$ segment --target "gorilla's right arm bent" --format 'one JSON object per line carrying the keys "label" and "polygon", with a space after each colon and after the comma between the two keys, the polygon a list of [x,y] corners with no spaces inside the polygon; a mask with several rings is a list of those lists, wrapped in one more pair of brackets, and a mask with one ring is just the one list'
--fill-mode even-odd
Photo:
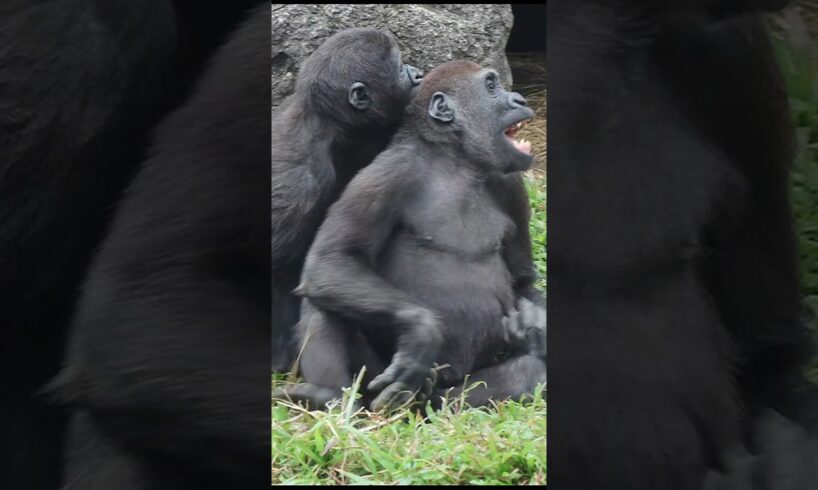
{"label": "gorilla's right arm bent", "polygon": [[[419,376],[426,376],[443,341],[435,314],[426,308],[417,304],[409,295],[393,287],[373,271],[375,261],[398,224],[405,196],[411,193],[417,181],[411,167],[385,153],[375,163],[364,169],[329,211],[337,218],[324,222],[306,259],[301,284],[296,292],[307,297],[318,307],[354,321],[363,328],[391,328],[398,340],[396,358],[393,363],[400,366],[399,372],[408,371]],[[402,375],[389,370],[387,376],[374,380],[371,390]]]}

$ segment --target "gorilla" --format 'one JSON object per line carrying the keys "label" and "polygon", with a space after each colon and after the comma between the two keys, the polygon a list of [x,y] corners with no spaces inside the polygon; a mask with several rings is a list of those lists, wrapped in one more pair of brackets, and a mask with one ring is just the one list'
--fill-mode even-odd
{"label": "gorilla", "polygon": [[51,392],[71,409],[64,486],[66,490],[116,488],[125,490],[253,488],[269,484],[269,439],[264,429],[269,426],[270,284],[269,221],[270,7],[264,3],[245,21],[215,55],[188,102],[159,125],[150,157],[142,165],[119,205],[110,230],[90,268],[70,331],[64,368],[50,386]]}
{"label": "gorilla", "polygon": [[130,181],[148,146],[148,134],[162,116],[183,102],[210,56],[242,18],[249,6],[262,2],[249,0],[209,4],[187,0],[71,0],[55,2],[8,0],[0,5],[0,197],[0,368],[4,401],[0,407],[0,489],[55,489],[58,485],[64,416],[35,393],[58,371],[66,333],[80,284],[124,186]]}
{"label": "gorilla", "polygon": [[310,55],[301,66],[294,93],[277,108],[272,119],[272,249],[273,371],[286,370],[291,360],[291,335],[299,315],[300,299],[291,292],[298,284],[305,255],[328,208],[356,172],[368,164],[386,147],[421,77],[421,72],[402,62],[397,42],[392,35],[370,28],[354,28],[342,31],[329,38]]}
{"label": "gorilla", "polygon": [[[789,438],[785,424],[767,415],[771,409],[814,436],[818,435],[818,391],[803,378],[802,369],[810,354],[811,339],[801,320],[795,240],[788,200],[788,168],[793,157],[788,102],[758,10],[783,2],[723,1],[670,2],[641,0],[552,0],[549,4],[549,307],[551,319],[549,372],[549,483],[560,489],[701,489],[707,474],[709,488],[744,489],[818,488],[805,483],[818,464],[803,438]],[[768,458],[768,464],[735,465],[735,455],[742,451],[752,456],[782,450],[782,440],[794,455]]]}
{"label": "gorilla", "polygon": [[[447,388],[459,395],[465,377],[488,384],[467,396],[471,405],[486,405],[489,399],[520,398],[545,381],[545,301],[536,288],[528,225],[530,209],[520,173],[534,163],[529,143],[513,139],[522,124],[535,115],[521,95],[503,90],[496,72],[467,61],[452,61],[435,68],[427,76],[390,146],[354,178],[338,201],[330,209],[307,256],[298,293],[306,298],[298,328],[301,344],[301,369],[307,384],[287,391],[292,396],[319,405],[341,395],[341,388],[352,384],[352,376],[365,364],[369,374],[378,374],[367,388],[378,395],[371,403],[373,410],[402,403],[415,391],[422,388],[421,399],[431,391],[435,376],[429,374],[435,360],[448,366],[437,373],[436,403]],[[510,343],[526,349],[508,349],[508,332],[516,332],[517,340]]]}

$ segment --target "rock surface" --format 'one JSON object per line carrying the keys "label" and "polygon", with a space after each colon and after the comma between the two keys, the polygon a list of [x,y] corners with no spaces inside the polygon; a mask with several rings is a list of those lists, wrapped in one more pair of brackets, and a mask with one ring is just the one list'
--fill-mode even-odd
{"label": "rock surface", "polygon": [[374,4],[272,4],[272,106],[276,107],[292,91],[299,64],[328,37],[341,30],[353,27],[373,27],[391,32],[398,39],[403,59],[408,63],[426,72],[435,66],[452,59],[468,59],[497,70],[508,88],[512,85],[511,75],[505,53],[505,48],[513,23],[513,15],[509,4],[428,4],[398,4],[394,5]]}

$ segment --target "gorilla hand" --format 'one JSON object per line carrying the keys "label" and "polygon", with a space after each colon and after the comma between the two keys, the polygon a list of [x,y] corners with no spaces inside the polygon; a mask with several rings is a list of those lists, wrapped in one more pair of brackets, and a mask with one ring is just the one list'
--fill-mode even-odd
{"label": "gorilla hand", "polygon": [[402,405],[413,398],[420,402],[425,402],[433,392],[437,379],[437,372],[434,368],[434,362],[443,340],[439,323],[431,312],[422,308],[414,308],[400,314],[412,327],[399,337],[398,348],[386,370],[370,382],[367,389],[371,391],[381,391],[371,404],[370,408],[374,411]]}
{"label": "gorilla hand", "polygon": [[520,297],[517,303],[517,309],[510,312],[508,316],[503,319],[504,335],[506,341],[511,347],[542,358],[546,358],[546,346],[547,314],[545,308],[534,303],[526,298]]}

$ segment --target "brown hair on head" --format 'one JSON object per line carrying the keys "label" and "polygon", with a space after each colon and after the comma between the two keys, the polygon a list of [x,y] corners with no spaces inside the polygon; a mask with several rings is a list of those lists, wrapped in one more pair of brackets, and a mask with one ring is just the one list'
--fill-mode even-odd
{"label": "brown hair on head", "polygon": [[459,83],[464,76],[471,75],[480,71],[483,68],[478,64],[474,62],[465,60],[453,60],[440,65],[431,70],[422,80],[419,95],[417,99],[419,103],[425,105],[433,94],[438,91],[446,92]]}

